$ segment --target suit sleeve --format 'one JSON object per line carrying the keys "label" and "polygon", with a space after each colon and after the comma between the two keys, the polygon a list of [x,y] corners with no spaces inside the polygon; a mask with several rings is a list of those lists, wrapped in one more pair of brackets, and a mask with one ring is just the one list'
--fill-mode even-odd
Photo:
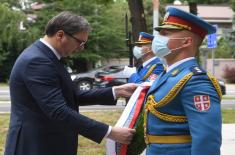
{"label": "suit sleeve", "polygon": [[80,114],[76,111],[69,107],[64,98],[62,92],[60,84],[60,78],[56,66],[49,60],[34,60],[29,63],[24,73],[24,81],[28,88],[28,89],[34,98],[36,102],[44,114],[52,121],[70,126],[72,130],[73,129],[78,130],[79,134],[80,134],[98,143],[100,143],[108,130],[108,125],[94,120]]}
{"label": "suit sleeve", "polygon": [[114,105],[116,104],[116,100],[114,100],[113,92],[111,87],[109,88],[97,89],[92,89],[88,91],[83,91],[76,89],[76,97],[78,102],[80,106],[85,105]]}
{"label": "suit sleeve", "polygon": [[[221,137],[221,125],[222,127],[221,114],[220,99],[216,91],[211,82],[206,75],[201,75],[199,76],[193,76],[186,84],[181,92],[181,99],[188,121],[191,137],[192,135],[192,142],[191,155],[206,154],[220,155]],[[208,103],[210,104],[208,109]]]}
{"label": "suit sleeve", "polygon": [[128,82],[129,83],[135,83],[136,81],[135,80],[137,73],[134,73],[129,77]]}

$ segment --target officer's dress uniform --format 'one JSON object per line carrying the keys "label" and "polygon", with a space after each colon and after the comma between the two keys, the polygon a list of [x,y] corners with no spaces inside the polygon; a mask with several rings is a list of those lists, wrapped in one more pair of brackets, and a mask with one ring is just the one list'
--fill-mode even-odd
{"label": "officer's dress uniform", "polygon": [[220,103],[222,94],[217,80],[211,75],[200,68],[195,59],[192,57],[181,60],[176,65],[175,63],[173,68],[164,72],[155,80],[148,93],[145,103],[144,125],[145,131],[145,139],[147,146],[147,155],[218,155],[220,151],[219,150],[221,143],[221,112]]}
{"label": "officer's dress uniform", "polygon": [[153,81],[164,71],[164,67],[160,59],[156,57],[154,57],[148,60],[149,61],[144,62],[142,66],[138,68],[136,73],[132,74],[128,81],[128,83],[141,83],[147,81]]}

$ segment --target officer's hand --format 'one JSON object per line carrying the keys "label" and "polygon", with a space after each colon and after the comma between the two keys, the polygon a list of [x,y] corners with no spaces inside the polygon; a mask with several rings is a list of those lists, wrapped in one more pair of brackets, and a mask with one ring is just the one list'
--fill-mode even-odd
{"label": "officer's hand", "polygon": [[140,84],[129,83],[127,84],[122,85],[118,86],[115,86],[113,87],[115,94],[117,98],[120,97],[130,97],[133,93],[135,90]]}
{"label": "officer's hand", "polygon": [[112,127],[112,129],[110,133],[107,138],[109,138],[117,142],[124,144],[130,144],[133,137],[134,132],[135,134],[135,129],[132,129],[124,127]]}

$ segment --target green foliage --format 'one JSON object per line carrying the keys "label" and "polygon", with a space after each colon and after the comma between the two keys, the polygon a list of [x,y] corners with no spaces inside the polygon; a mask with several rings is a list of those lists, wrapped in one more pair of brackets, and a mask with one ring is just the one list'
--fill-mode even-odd
{"label": "green foliage", "polygon": [[226,38],[223,38],[223,37],[219,39],[217,47],[215,50],[215,57],[218,58],[232,58],[234,50],[235,49],[231,47],[229,43],[231,42]]}
{"label": "green foliage", "polygon": [[27,39],[29,35],[27,33],[19,31],[19,23],[24,20],[24,17],[20,12],[11,10],[8,4],[4,3],[0,5],[0,14],[1,12],[0,21],[0,49],[0,56],[1,54],[0,61],[0,66],[1,70],[0,75],[0,81],[4,81],[8,78],[9,74],[14,62],[15,62],[17,55],[26,47],[28,43]]}
{"label": "green foliage", "polygon": [[[105,141],[104,141],[100,144],[98,144],[81,136],[79,136],[78,147],[78,151],[77,155],[96,155],[105,154]],[[122,112],[121,110],[115,111],[117,110],[112,110],[110,111],[103,111],[81,112],[82,114],[86,116],[111,125],[114,125],[116,120],[119,118]],[[8,129],[9,125],[9,114],[0,114],[0,154],[4,154],[3,153],[5,146],[5,142]],[[228,124],[235,123],[235,109],[222,109],[222,120],[223,124]]]}
{"label": "green foliage", "polygon": [[231,2],[230,3],[233,10],[234,12],[235,10],[235,0],[230,0]]}
{"label": "green foliage", "polygon": [[[9,76],[10,71],[17,57],[22,51],[26,47],[37,39],[44,35],[44,29],[49,19],[62,11],[71,11],[87,18],[93,29],[89,37],[85,50],[81,53],[71,57],[71,62],[77,61],[79,59],[86,60],[90,62],[95,62],[102,59],[109,58],[119,58],[128,56],[128,52],[125,43],[125,14],[129,12],[127,0],[85,0],[33,0],[31,1],[43,2],[47,4],[47,7],[41,10],[35,10],[13,11],[12,6],[20,8],[19,1],[13,0],[0,0],[0,24],[0,66],[1,70],[0,75],[0,81],[6,81]],[[152,0],[142,0],[144,4],[147,23],[149,33],[152,33]],[[231,54],[232,49],[228,46],[227,40],[221,40],[217,49],[216,57],[225,57]],[[198,0],[197,4],[207,4],[230,3],[225,0]],[[27,23],[26,20],[25,13],[37,14],[37,18],[35,23]],[[175,0],[161,0],[160,10],[162,17],[164,14],[164,8],[165,4],[173,2]],[[24,21],[25,31],[19,31],[18,27],[20,21]],[[235,8],[235,0],[230,0],[231,5]]]}
{"label": "green foliage", "polygon": [[19,1],[17,0],[0,0],[1,4],[5,4],[3,3],[8,4],[10,5],[8,6],[14,6],[19,8],[20,6]]}
{"label": "green foliage", "polygon": [[235,117],[234,119],[235,113],[235,109],[222,109],[222,120],[223,124],[230,124],[235,123]]}
{"label": "green foliage", "polygon": [[10,0],[0,0],[7,3],[0,4],[0,12],[2,13],[0,18],[1,28],[0,32],[1,37],[0,42],[0,66],[1,70],[0,75],[0,81],[5,81],[9,76],[10,71],[17,57],[26,47],[37,39],[43,36],[44,34],[45,25],[47,24],[48,20],[62,11],[71,11],[87,18],[91,25],[93,30],[90,34],[88,42],[84,51],[71,57],[71,61],[77,61],[77,59],[84,59],[90,62],[95,62],[101,59],[112,57],[123,57],[128,55],[125,44],[125,40],[124,19],[125,13],[128,11],[126,2],[119,0],[115,2],[111,0],[85,0],[87,1],[79,0],[40,0],[37,2],[45,2],[47,5],[47,7],[41,10],[33,11],[35,10],[28,9],[23,12],[37,15],[36,23],[30,23],[24,22],[24,26],[26,27],[26,31],[19,31],[18,27],[20,21],[26,20],[24,13],[21,11],[14,11],[10,8],[13,6],[19,6],[18,1]]}
{"label": "green foliage", "polygon": [[87,46],[84,51],[80,54],[71,57],[74,59],[84,58],[87,60],[94,62],[101,59],[115,57],[123,57],[128,55],[128,52],[126,52],[125,41],[124,18],[125,13],[127,9],[126,2],[118,1],[114,3],[104,3],[107,5],[100,4],[100,0],[99,2],[91,0],[84,1],[74,0],[65,0],[59,5],[66,6],[69,10],[86,17],[90,23],[92,27],[92,31],[90,34]]}
{"label": "green foliage", "polygon": [[[44,19],[36,23],[38,25],[45,26],[46,21],[53,16],[63,10],[71,11],[85,17],[89,22],[92,28],[87,45],[84,51],[80,54],[72,56],[72,59],[86,58],[84,59],[94,62],[103,58],[116,57],[123,57],[128,55],[128,52],[126,52],[125,41],[124,18],[125,12],[127,11],[126,7],[126,2],[118,1],[114,2],[110,0],[85,0],[87,1],[79,0],[61,0],[54,4],[53,8],[57,8],[53,10],[43,10],[37,13],[40,17],[44,17],[47,15]],[[39,28],[42,29],[42,27]]]}
{"label": "green foliage", "polygon": [[[198,4],[214,4],[212,5],[219,4],[228,3],[229,1],[233,1],[231,0],[179,0],[182,2],[186,1],[189,2],[196,2]],[[172,3],[175,1],[173,0],[163,0],[163,2],[168,3]]]}
{"label": "green foliage", "polygon": [[127,154],[130,155],[137,155],[142,153],[146,147],[145,141],[144,138],[144,130],[143,126],[144,120],[144,115],[143,111],[142,111],[139,116],[137,122],[135,129],[136,129],[136,132],[130,145],[128,145],[128,147]]}
{"label": "green foliage", "polygon": [[[217,47],[213,50],[215,50],[215,58],[233,58],[234,54],[235,50],[234,52],[234,48],[235,47],[231,46],[231,42],[228,37],[224,37],[226,36],[219,38],[217,41]],[[203,45],[201,46],[207,47],[207,38],[205,38],[203,42]],[[212,55],[212,54],[213,53],[209,52],[209,57],[213,56]],[[212,50],[211,49],[207,49],[207,51],[210,51]]]}

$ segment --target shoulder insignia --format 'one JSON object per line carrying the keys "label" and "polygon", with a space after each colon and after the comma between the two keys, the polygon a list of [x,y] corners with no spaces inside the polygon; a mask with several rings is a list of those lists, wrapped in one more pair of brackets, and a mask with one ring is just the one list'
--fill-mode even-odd
{"label": "shoulder insignia", "polygon": [[195,75],[207,73],[200,67],[198,66],[194,66],[190,68],[191,72]]}
{"label": "shoulder insignia", "polygon": [[153,81],[159,76],[157,74],[151,73],[148,78],[149,81]]}
{"label": "shoulder insignia", "polygon": [[194,103],[195,107],[197,110],[203,112],[201,111],[205,111],[209,110],[210,106],[210,97],[207,95],[198,95],[194,96]]}
{"label": "shoulder insignia", "polygon": [[172,71],[171,75],[174,76],[175,76],[181,71],[178,69],[174,69],[176,70]]}

